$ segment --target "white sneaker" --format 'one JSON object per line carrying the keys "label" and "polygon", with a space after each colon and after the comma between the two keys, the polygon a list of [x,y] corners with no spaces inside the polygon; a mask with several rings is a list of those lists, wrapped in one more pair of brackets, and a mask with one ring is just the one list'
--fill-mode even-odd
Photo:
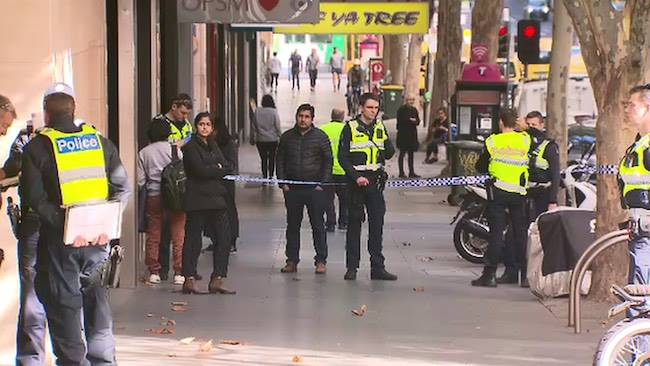
{"label": "white sneaker", "polygon": [[174,285],[183,285],[185,280],[184,276],[180,275],[174,275]]}
{"label": "white sneaker", "polygon": [[159,284],[161,281],[161,279],[159,275],[157,274],[151,274],[149,277],[149,281],[147,282],[154,284]]}

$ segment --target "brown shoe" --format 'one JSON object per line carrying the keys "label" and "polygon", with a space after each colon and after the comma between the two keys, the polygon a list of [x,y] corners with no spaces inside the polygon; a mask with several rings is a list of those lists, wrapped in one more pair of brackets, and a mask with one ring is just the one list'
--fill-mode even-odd
{"label": "brown shoe", "polygon": [[223,278],[218,276],[216,276],[211,278],[208,288],[209,293],[214,294],[218,293],[223,294],[236,294],[236,291],[228,289],[223,286]]}
{"label": "brown shoe", "polygon": [[280,270],[282,274],[283,273],[293,273],[297,272],[297,266],[295,263],[291,262],[287,262],[285,266]]}
{"label": "brown shoe", "polygon": [[199,290],[198,286],[194,278],[192,277],[187,277],[184,282],[183,285],[182,289],[182,293],[187,294],[206,294],[206,292]]}
{"label": "brown shoe", "polygon": [[326,272],[326,265],[323,263],[318,263],[316,264],[315,273],[318,274],[325,274]]}

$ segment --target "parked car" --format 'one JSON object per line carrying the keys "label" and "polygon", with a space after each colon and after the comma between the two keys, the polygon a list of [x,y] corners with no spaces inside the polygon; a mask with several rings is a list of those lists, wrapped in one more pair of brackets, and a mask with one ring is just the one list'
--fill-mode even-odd
{"label": "parked car", "polygon": [[527,11],[530,19],[538,19],[543,21],[547,21],[549,19],[549,15],[551,10],[550,3],[548,0],[529,0],[528,2]]}

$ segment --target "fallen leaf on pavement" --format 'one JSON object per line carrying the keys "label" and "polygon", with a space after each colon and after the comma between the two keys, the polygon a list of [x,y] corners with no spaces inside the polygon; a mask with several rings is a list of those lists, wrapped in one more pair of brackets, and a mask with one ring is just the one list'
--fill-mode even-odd
{"label": "fallen leaf on pavement", "polygon": [[411,246],[411,243],[409,242],[402,242],[402,245],[405,246]]}
{"label": "fallen leaf on pavement", "polygon": [[294,363],[298,363],[302,362],[302,357],[298,356],[293,356],[292,361]]}
{"label": "fallen leaf on pavement", "polygon": [[171,305],[174,306],[187,306],[188,304],[188,302],[186,301],[175,301],[171,302]]}
{"label": "fallen leaf on pavement", "polygon": [[360,317],[364,316],[367,310],[367,306],[364,304],[358,309],[353,309],[352,312],[355,315]]}
{"label": "fallen leaf on pavement", "polygon": [[150,318],[154,316],[153,315],[152,313],[149,313],[145,315]]}
{"label": "fallen leaf on pavement", "polygon": [[430,262],[434,260],[434,258],[427,256],[422,256],[424,257],[419,257],[420,261],[425,262]]}
{"label": "fallen leaf on pavement", "polygon": [[413,288],[413,291],[418,292],[424,292],[424,287],[417,287]]}
{"label": "fallen leaf on pavement", "polygon": [[175,354],[168,354],[167,356],[170,358],[175,358],[178,356]]}
{"label": "fallen leaf on pavement", "polygon": [[234,340],[223,340],[222,339],[221,344],[232,345],[240,345],[241,343],[240,341]]}
{"label": "fallen leaf on pavement", "polygon": [[171,319],[167,319],[169,320],[165,320],[161,322],[161,325],[171,326],[175,326],[176,325],[176,321]]}
{"label": "fallen leaf on pavement", "polygon": [[174,329],[166,328],[148,328],[144,331],[156,334],[174,334],[175,332],[175,330]]}
{"label": "fallen leaf on pavement", "polygon": [[208,341],[200,345],[199,350],[201,352],[208,352],[212,351],[213,347],[213,341],[211,340]]}
{"label": "fallen leaf on pavement", "polygon": [[187,310],[188,309],[184,306],[179,305],[175,305],[174,307],[173,305],[171,310],[175,312],[186,312]]}
{"label": "fallen leaf on pavement", "polygon": [[187,345],[188,344],[192,343],[195,339],[195,337],[186,337],[188,338],[184,338],[180,340],[180,342]]}

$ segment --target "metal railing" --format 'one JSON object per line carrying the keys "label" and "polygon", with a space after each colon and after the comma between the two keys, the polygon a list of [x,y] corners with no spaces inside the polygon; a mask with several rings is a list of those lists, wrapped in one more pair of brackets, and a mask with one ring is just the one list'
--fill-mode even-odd
{"label": "metal railing", "polygon": [[609,233],[599,238],[590,245],[584,252],[577,262],[572,272],[570,281],[569,298],[569,303],[568,326],[574,326],[574,332],[578,335],[581,331],[581,307],[580,309],[581,294],[580,290],[585,274],[591,263],[600,253],[616,244],[628,241],[629,235],[627,230],[617,230]]}

